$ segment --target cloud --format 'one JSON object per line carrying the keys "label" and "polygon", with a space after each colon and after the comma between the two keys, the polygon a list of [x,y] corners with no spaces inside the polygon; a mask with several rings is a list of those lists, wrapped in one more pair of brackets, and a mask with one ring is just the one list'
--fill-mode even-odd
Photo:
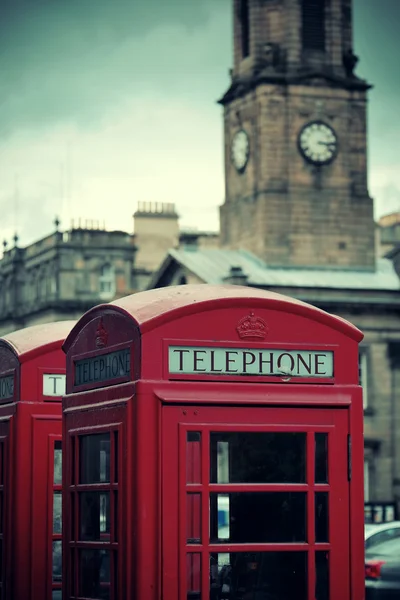
{"label": "cloud", "polygon": [[372,171],[370,189],[371,187],[371,193],[375,201],[375,216],[378,218],[383,215],[400,211],[400,170],[398,166],[387,167],[378,167]]}
{"label": "cloud", "polygon": [[[24,244],[50,232],[55,215],[62,216],[62,227],[68,228],[72,218],[105,220],[107,227],[132,231],[132,215],[139,200],[175,202],[185,225],[195,218],[196,225],[209,229],[218,227],[218,205],[223,199],[221,109],[214,102],[228,84],[228,66],[230,62],[230,41],[229,0],[206,0],[195,2],[162,3],[151,0],[134,4],[119,0],[110,3],[99,0],[94,11],[92,0],[62,2],[52,0],[52,8],[48,2],[35,3],[37,10],[12,15],[14,38],[2,43],[8,54],[0,54],[0,67],[8,66],[1,90],[2,114],[0,121],[0,211],[10,216],[2,222],[2,234],[9,239],[16,228]],[[9,210],[15,196],[15,175],[19,178],[19,210]]]}
{"label": "cloud", "polygon": [[[108,228],[132,231],[132,216],[138,201],[159,201],[176,203],[184,227],[194,223],[200,228],[216,230],[218,226],[218,206],[223,198],[222,157],[222,134],[219,124],[219,110],[210,115],[184,101],[165,100],[161,106],[153,96],[141,96],[126,102],[123,111],[117,111],[103,128],[96,130],[83,130],[69,125],[55,127],[45,136],[38,138],[18,137],[9,145],[5,177],[8,178],[8,196],[0,196],[0,209],[4,214],[13,193],[12,167],[20,169],[19,194],[26,218],[18,220],[18,230],[25,243],[50,232],[55,215],[61,216],[63,229],[70,227],[70,218],[95,219],[106,222]],[[14,225],[14,219],[11,211],[9,221]],[[3,222],[1,226],[9,228],[10,223]]]}
{"label": "cloud", "polygon": [[[155,93],[171,94],[195,87],[197,80],[205,75],[211,78],[216,75],[215,63],[221,64],[221,32],[213,31],[213,36],[205,44],[204,32],[220,10],[225,14],[229,0],[208,0],[164,2],[157,0],[136,1],[132,0],[43,0],[33,3],[22,0],[22,10],[7,13],[7,26],[0,36],[0,69],[2,73],[0,134],[4,136],[22,128],[42,128],[61,121],[71,121],[83,126],[95,126],[100,119],[121,100],[147,87]],[[224,33],[229,40],[229,22]]]}
{"label": "cloud", "polygon": [[[62,216],[62,227],[69,227],[71,218],[104,219],[108,228],[132,230],[131,216],[138,201],[176,202],[183,224],[214,230],[218,225],[218,206],[223,200],[223,144],[221,109],[214,102],[228,86],[228,70],[232,62],[231,0],[0,0],[0,208],[2,216],[1,235],[10,239],[17,227],[23,244],[50,233],[55,214]],[[376,211],[381,214],[396,205],[399,188],[400,127],[396,124],[400,81],[397,75],[397,22],[400,18],[400,2],[396,0],[354,0],[356,40],[355,49],[361,58],[359,73],[377,86],[370,95],[370,171],[371,193],[376,199]],[[15,208],[15,174],[19,176],[19,202]]]}

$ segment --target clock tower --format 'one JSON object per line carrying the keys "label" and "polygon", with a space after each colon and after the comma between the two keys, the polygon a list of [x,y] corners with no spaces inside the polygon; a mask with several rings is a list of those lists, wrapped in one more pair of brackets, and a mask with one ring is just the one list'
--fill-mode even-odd
{"label": "clock tower", "polygon": [[368,84],[357,76],[354,70],[358,59],[352,50],[352,0],[233,0],[234,21],[234,64],[231,74],[231,85],[220,101],[224,108],[225,162],[226,197],[221,209],[221,238],[223,247],[247,249],[266,261],[270,266],[283,266],[373,270],[375,266],[375,238],[372,200],[367,188],[367,151],[366,112]]}

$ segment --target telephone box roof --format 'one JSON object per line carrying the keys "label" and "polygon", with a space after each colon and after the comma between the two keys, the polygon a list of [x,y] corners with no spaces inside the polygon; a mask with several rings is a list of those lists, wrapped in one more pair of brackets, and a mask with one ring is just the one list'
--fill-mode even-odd
{"label": "telephone box roof", "polygon": [[251,302],[253,307],[268,305],[272,309],[297,314],[324,324],[359,342],[363,337],[362,331],[341,317],[331,315],[322,310],[301,301],[276,293],[242,286],[230,285],[213,285],[199,284],[159,288],[137,293],[117,300],[109,304],[103,304],[91,309],[79,320],[71,331],[63,345],[64,352],[68,352],[79,331],[92,319],[108,312],[118,312],[132,318],[138,326],[142,334],[159,326],[164,322],[180,317],[217,308],[218,305],[226,307],[243,306]]}
{"label": "telephone box roof", "polygon": [[5,335],[0,338],[0,344],[9,347],[18,358],[20,362],[24,362],[42,351],[45,346],[49,350],[60,347],[77,321],[71,320],[69,321],[62,321],[37,325],[21,329]]}

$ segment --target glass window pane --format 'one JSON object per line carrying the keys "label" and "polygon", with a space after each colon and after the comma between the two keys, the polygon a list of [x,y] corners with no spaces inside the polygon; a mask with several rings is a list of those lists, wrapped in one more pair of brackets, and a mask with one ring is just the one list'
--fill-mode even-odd
{"label": "glass window pane", "polygon": [[58,541],[53,541],[52,548],[52,575],[53,581],[57,582],[61,582],[62,572],[62,544],[61,540],[56,540]]}
{"label": "glass window pane", "polygon": [[118,492],[114,490],[113,494],[114,500],[114,529],[113,536],[114,534],[114,539],[113,541],[117,542],[118,540],[118,530],[119,526],[118,511]]}
{"label": "glass window pane", "polygon": [[329,553],[325,552],[315,552],[316,572],[316,585],[315,600],[329,600]]}
{"label": "glass window pane", "polygon": [[218,541],[229,540],[230,538],[230,499],[229,494],[222,494],[212,493],[210,496],[210,533],[211,539],[217,539]]}
{"label": "glass window pane", "polygon": [[201,483],[201,432],[187,432],[186,466],[186,479],[187,483]]}
{"label": "glass window pane", "polygon": [[4,442],[0,442],[0,485],[4,485],[4,463],[3,459],[4,453]]}
{"label": "glass window pane", "polygon": [[307,600],[307,552],[274,552],[237,552],[219,554],[215,553],[210,555],[210,599],[217,600],[234,599],[258,599],[263,600],[269,598],[276,600]]}
{"label": "glass window pane", "polygon": [[80,493],[80,540],[107,540],[110,536],[110,496],[109,492],[101,492],[96,491],[92,492],[84,492]]}
{"label": "glass window pane", "polygon": [[210,483],[304,483],[306,479],[306,433],[300,432],[212,432],[210,438]]}
{"label": "glass window pane", "polygon": [[55,485],[61,485],[62,481],[62,445],[61,441],[56,441],[54,444],[54,478],[53,480]]}
{"label": "glass window pane", "polygon": [[62,600],[62,590],[58,589],[60,590],[53,590],[52,593],[52,600]]}
{"label": "glass window pane", "polygon": [[328,433],[315,433],[315,483],[328,483]]}
{"label": "glass window pane", "polygon": [[187,496],[187,543],[201,543],[201,494],[197,493],[188,493]]}
{"label": "glass window pane", "polygon": [[115,483],[118,483],[118,471],[119,465],[118,467],[119,462],[118,449],[118,433],[116,430],[114,433],[114,479]]}
{"label": "glass window pane", "polygon": [[81,436],[80,440],[80,483],[84,483],[88,484],[95,483],[110,482],[110,433],[104,433]]}
{"label": "glass window pane", "polygon": [[200,600],[201,596],[201,554],[197,553],[188,553],[187,556],[187,600]]}
{"label": "glass window pane", "polygon": [[106,550],[94,549],[86,549],[79,552],[79,596],[86,598],[102,600],[108,600],[110,597],[110,552]]}
{"label": "glass window pane", "polygon": [[328,503],[328,492],[319,492],[315,494],[315,527],[316,541],[321,543],[329,541],[329,526]]}
{"label": "glass window pane", "polygon": [[61,492],[57,491],[53,493],[53,534],[61,534],[62,528],[62,499]]}
{"label": "glass window pane", "polygon": [[[210,539],[212,543],[223,542],[227,540],[231,543],[283,543],[306,542],[306,493],[300,492],[239,492],[226,495],[210,494]],[[222,499],[225,499],[225,508],[228,512],[227,519],[229,526],[224,528],[215,526],[219,519],[211,516],[217,506],[222,506]],[[221,496],[220,502],[216,503],[214,497]],[[230,503],[226,503],[227,495]]]}

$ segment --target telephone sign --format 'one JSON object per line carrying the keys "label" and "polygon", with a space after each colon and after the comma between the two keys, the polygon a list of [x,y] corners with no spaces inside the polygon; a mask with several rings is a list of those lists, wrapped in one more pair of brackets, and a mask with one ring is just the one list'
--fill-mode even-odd
{"label": "telephone sign", "polygon": [[7,375],[9,376],[0,377],[0,400],[8,400],[14,397],[14,375]]}
{"label": "telephone sign", "polygon": [[170,346],[168,354],[169,360],[169,374],[180,374],[193,375],[197,373],[208,375],[240,375],[275,376],[289,375],[296,377],[316,378],[321,377],[333,378],[333,351],[289,350],[269,348],[265,349],[230,347],[210,347]]}
{"label": "telephone sign", "polygon": [[54,373],[50,374],[43,374],[43,395],[50,397],[61,397],[65,394],[66,378],[66,374],[59,374]]}

